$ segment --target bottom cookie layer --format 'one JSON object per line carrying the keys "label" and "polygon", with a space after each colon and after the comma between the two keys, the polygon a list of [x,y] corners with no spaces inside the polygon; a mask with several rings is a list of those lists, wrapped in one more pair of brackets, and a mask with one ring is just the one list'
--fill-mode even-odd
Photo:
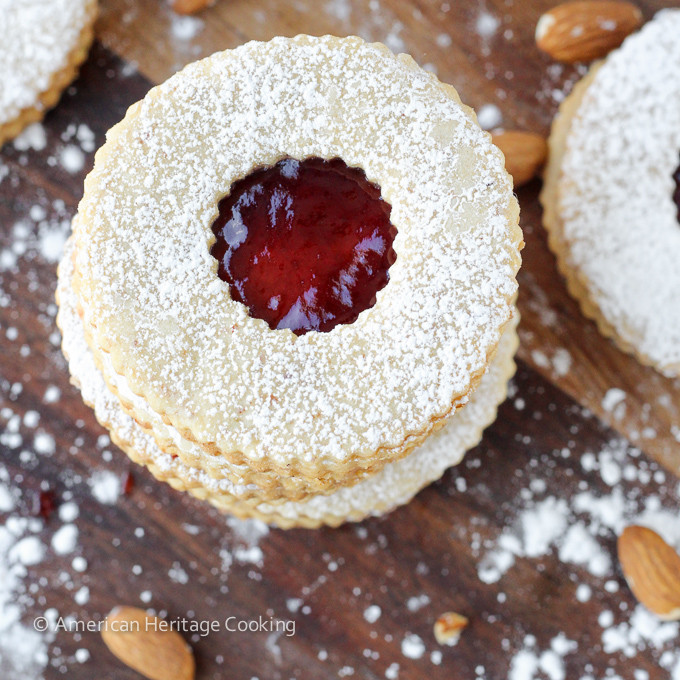
{"label": "bottom cookie layer", "polygon": [[110,431],[112,439],[135,462],[148,468],[156,478],[212,504],[221,510],[243,518],[255,518],[283,528],[300,527],[314,528],[322,525],[337,526],[347,521],[358,521],[368,516],[383,514],[407,502],[422,488],[440,477],[447,468],[460,462],[466,451],[478,443],[485,428],[495,420],[498,405],[506,398],[508,381],[515,369],[513,357],[518,344],[516,329],[518,321],[517,312],[502,337],[495,357],[467,405],[457,411],[447,424],[407,457],[387,465],[377,473],[349,487],[342,488],[328,495],[314,496],[303,501],[271,505],[256,499],[240,500],[220,487],[220,483],[201,470],[187,466],[178,458],[163,452],[152,436],[143,430],[123,409],[116,396],[108,389],[89,349],[71,285],[72,268],[69,264],[71,245],[69,241],[60,269],[57,296],[59,311],[57,322],[63,334],[63,350],[68,360],[73,383],[80,389],[85,402],[92,407],[99,422]]}

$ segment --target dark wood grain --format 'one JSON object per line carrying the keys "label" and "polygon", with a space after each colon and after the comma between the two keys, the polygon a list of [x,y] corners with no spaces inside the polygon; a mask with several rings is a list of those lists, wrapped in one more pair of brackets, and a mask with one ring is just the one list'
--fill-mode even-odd
{"label": "dark wood grain", "polygon": [[[109,444],[69,379],[54,327],[55,263],[44,259],[38,246],[40,227],[27,218],[32,205],[42,205],[51,221],[72,217],[94,155],[88,154],[82,172],[71,174],[54,161],[70,124],[87,123],[100,146],[105,132],[150,86],[193,57],[252,38],[267,38],[276,33],[365,32],[381,40],[401,22],[400,37],[421,63],[436,63],[440,77],[456,84],[470,104],[498,103],[506,124],[545,132],[557,104],[547,93],[576,75],[571,67],[552,77],[545,75],[551,62],[534,50],[532,37],[535,20],[548,3],[486,2],[487,9],[504,21],[496,36],[483,46],[472,28],[480,7],[475,3],[451,3],[449,11],[422,0],[384,2],[381,25],[366,1],[353,3],[349,21],[342,22],[312,0],[296,3],[224,1],[201,15],[205,26],[195,41],[174,46],[168,36],[171,15],[155,0],[105,0],[98,34],[108,49],[97,43],[78,81],[44,122],[48,142],[44,151],[18,151],[8,144],[0,154],[8,173],[0,184],[0,251],[12,246],[18,221],[28,224],[27,251],[0,275],[0,408],[22,417],[31,410],[41,413],[37,430],[21,426],[21,446],[0,445],[0,460],[22,492],[18,508],[26,515],[41,485],[49,485],[60,502],[73,497],[80,507],[78,552],[89,562],[84,574],[73,573],[70,556],[49,555],[28,577],[40,586],[25,620],[51,606],[82,619],[98,619],[119,603],[143,606],[141,592],[153,593],[148,605],[170,617],[220,621],[231,615],[245,619],[273,616],[296,621],[296,635],[268,640],[267,634],[216,633],[192,641],[198,660],[198,678],[332,678],[352,671],[355,678],[383,678],[390,664],[399,663],[399,678],[506,678],[510,661],[531,633],[541,650],[560,632],[579,643],[578,652],[566,656],[567,678],[604,677],[609,669],[628,679],[634,668],[646,670],[652,679],[665,677],[655,652],[643,649],[632,662],[620,654],[603,653],[597,613],[607,609],[622,617],[636,605],[618,571],[610,578],[620,589],[611,593],[584,568],[560,561],[553,550],[543,557],[522,559],[496,584],[484,584],[478,577],[479,562],[523,505],[523,494],[532,478],[545,480],[545,495],[568,499],[587,488],[597,495],[611,492],[597,472],[584,470],[581,455],[600,450],[623,433],[631,439],[646,426],[656,434],[635,440],[644,452],[632,459],[637,467],[654,472],[662,465],[669,471],[664,481],[621,482],[621,490],[641,508],[645,494],[657,494],[669,509],[677,508],[678,445],[669,428],[680,421],[679,387],[617,351],[580,314],[557,274],[541,228],[537,181],[520,192],[527,246],[521,275],[522,349],[514,396],[525,403],[521,410],[508,400],[477,450],[409,505],[383,518],[336,530],[271,532],[260,540],[262,562],[224,565],[221,550],[232,554],[243,540],[225,518],[214,510],[159,483]],[[45,677],[137,679],[108,653],[97,634],[58,634]],[[135,476],[135,487],[113,506],[94,500],[86,481],[97,468]],[[433,621],[446,609],[462,612],[472,619],[457,648],[440,648],[432,636]],[[628,393],[626,417],[621,422],[601,408],[603,394],[615,385]],[[563,376],[537,358],[537,351],[551,359],[557,347],[567,348],[573,365]],[[420,635],[428,651],[419,661],[406,658],[399,647],[408,632]],[[33,451],[35,433],[43,431],[55,437],[55,453],[21,458],[22,450]],[[592,585],[592,601],[579,604],[574,595],[577,583]],[[72,593],[85,584],[91,590],[89,603],[76,606]],[[368,605],[379,604],[383,616],[370,625],[362,614]],[[53,516],[39,535],[48,544],[60,522]],[[604,529],[602,542],[615,563],[615,535]],[[407,607],[408,598],[426,595],[430,602],[415,612]],[[177,583],[167,575],[177,565],[188,574],[188,583]],[[45,404],[44,395],[50,385],[62,390],[58,401]],[[72,659],[77,649],[88,648],[92,659],[81,665]],[[452,46],[437,48],[435,37],[441,33],[452,35]],[[300,597],[302,607],[291,613],[286,602]],[[431,663],[430,652],[442,652],[441,665]],[[131,72],[126,60],[138,60],[140,73]],[[663,3],[645,2],[646,16]],[[6,339],[8,328],[16,328],[16,339]],[[8,420],[0,416],[0,433]]]}

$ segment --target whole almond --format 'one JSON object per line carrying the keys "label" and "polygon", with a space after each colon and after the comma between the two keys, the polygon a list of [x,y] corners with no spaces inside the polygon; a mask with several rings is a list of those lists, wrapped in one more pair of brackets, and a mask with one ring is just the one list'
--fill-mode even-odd
{"label": "whole almond", "polygon": [[118,659],[150,680],[195,680],[195,664],[191,649],[178,632],[171,630],[158,630],[165,622],[141,609],[127,606],[113,608],[108,616],[101,631],[102,638],[108,648]]}
{"label": "whole almond", "polygon": [[531,180],[538,172],[544,163],[547,155],[547,144],[544,138],[538,134],[519,131],[506,131],[492,135],[493,142],[500,148],[505,157],[506,168],[513,178],[515,189]]}
{"label": "whole almond", "polygon": [[200,10],[214,3],[214,0],[170,0],[170,4],[173,11],[179,14],[191,14]]}
{"label": "whole almond", "polygon": [[621,0],[584,0],[561,4],[542,15],[537,23],[535,36],[538,47],[556,60],[567,62],[587,61],[603,57],[622,43],[624,39],[642,24],[642,14],[634,4]]}
{"label": "whole almond", "polygon": [[680,555],[655,532],[649,528],[634,525],[626,528],[618,539],[618,556],[626,580],[634,595],[644,606],[663,620],[680,620]]}
{"label": "whole almond", "polygon": [[468,619],[464,616],[455,612],[446,612],[439,616],[434,625],[434,636],[438,643],[442,645],[453,646],[457,643],[463,630],[468,624]]}

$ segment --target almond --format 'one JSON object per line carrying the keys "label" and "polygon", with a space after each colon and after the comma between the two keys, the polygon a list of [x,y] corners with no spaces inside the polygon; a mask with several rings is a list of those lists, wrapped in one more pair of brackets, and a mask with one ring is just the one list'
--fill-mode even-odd
{"label": "almond", "polygon": [[200,10],[214,3],[214,0],[170,0],[170,4],[173,11],[179,14],[191,14]]}
{"label": "almond", "polygon": [[104,643],[118,659],[150,680],[195,680],[195,664],[191,649],[178,632],[169,629],[168,623],[137,608],[126,606],[113,608],[107,618],[101,632]]}
{"label": "almond", "polygon": [[648,609],[663,620],[680,620],[680,555],[655,532],[647,527],[634,525],[626,528],[618,539],[618,555],[622,570],[628,584],[636,598]]}
{"label": "almond", "polygon": [[563,3],[543,14],[538,21],[535,34],[537,46],[556,60],[567,62],[587,61],[603,57],[621,44],[626,37],[642,24],[642,14],[634,4],[620,0],[586,0]]}
{"label": "almond", "polygon": [[515,189],[531,180],[538,172],[544,163],[547,155],[547,144],[544,138],[538,134],[518,131],[506,131],[492,135],[493,142],[500,148],[505,157],[506,168],[513,177]]}
{"label": "almond", "polygon": [[444,612],[437,620],[434,625],[434,635],[437,642],[442,645],[454,646],[458,641],[463,630],[468,624],[468,619],[464,616],[454,612]]}

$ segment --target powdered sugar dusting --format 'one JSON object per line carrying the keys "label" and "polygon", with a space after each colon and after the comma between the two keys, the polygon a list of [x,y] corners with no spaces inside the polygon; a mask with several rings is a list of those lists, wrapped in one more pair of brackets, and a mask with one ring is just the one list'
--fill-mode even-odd
{"label": "powdered sugar dusting", "polygon": [[675,312],[680,294],[680,226],[677,219],[677,208],[672,200],[673,186],[672,175],[680,161],[680,72],[677,67],[680,60],[680,10],[665,10],[608,57],[587,89],[570,126],[561,168],[558,212],[564,234],[567,261],[588,283],[588,293],[619,337],[671,375],[680,373],[680,316]]}
{"label": "powdered sugar dusting", "polygon": [[[157,412],[167,411],[174,425],[192,430],[196,439],[213,442],[229,458],[266,459],[278,465],[326,466],[391,445],[398,453],[406,437],[445,414],[485,364],[488,348],[497,344],[500,327],[508,317],[517,260],[506,213],[515,210],[501,161],[486,137],[430,76],[381,49],[351,38],[341,43],[303,37],[246,45],[211,60],[211,78],[204,78],[205,61],[189,67],[147,97],[119,132],[87,182],[76,254],[88,324],[97,308],[96,340],[108,345],[114,365]],[[354,323],[327,334],[312,333],[298,338],[284,331],[272,332],[229,298],[228,287],[217,279],[208,248],[216,203],[231,182],[259,163],[270,164],[284,155],[335,157],[366,169],[369,179],[379,181],[399,232],[394,244],[399,257],[376,304]],[[170,152],[186,130],[187,115],[203,130],[190,133],[215,151],[181,143],[181,173],[173,162],[153,160]],[[236,89],[250,97],[262,116],[243,115],[231,108]],[[141,169],[146,181],[125,181],[126,173],[115,169],[119,162]],[[457,176],[449,170],[461,162],[460,148],[469,149],[470,172]],[[137,221],[166,226],[162,232],[144,228],[144,239],[131,236]],[[312,87],[310,79],[321,63],[324,79]],[[355,106],[376,97],[380,92],[381,107]],[[227,157],[216,149],[233,148],[230,139],[242,146]],[[246,119],[258,128],[245,137],[241,133]],[[129,345],[129,322],[135,326],[136,350]],[[142,142],[145,150],[138,159],[130,151]],[[189,367],[182,358],[190,353],[198,364]],[[153,307],[162,321],[150,321],[148,310]],[[380,354],[365,353],[362,347],[382,347]],[[215,366],[224,366],[233,378],[228,380]],[[362,144],[346,144],[360,132]],[[180,210],[169,197],[182,196]],[[352,107],[343,105],[350,87]],[[338,377],[337,356],[345,358]],[[422,244],[439,244],[433,253]],[[100,197],[97,182],[108,188]],[[152,122],[162,114],[164,127]],[[478,220],[470,232],[470,214]],[[301,106],[311,115],[297,116]],[[153,278],[146,266],[154,261]]]}
{"label": "powdered sugar dusting", "polygon": [[[522,493],[522,507],[479,560],[479,576],[483,583],[493,584],[508,578],[519,560],[533,560],[540,570],[541,559],[555,553],[562,564],[570,568],[575,582],[574,602],[591,603],[596,592],[617,592],[619,588],[619,571],[611,549],[612,540],[629,524],[641,524],[657,531],[676,549],[680,549],[680,524],[677,519],[677,499],[672,490],[655,486],[665,478],[652,471],[639,452],[622,440],[614,439],[598,452],[583,452],[578,462],[586,476],[596,473],[610,490],[605,493],[589,489],[588,482],[582,480],[576,493],[567,498],[549,494],[543,480],[533,480]],[[620,652],[630,658],[647,649],[654,650],[662,667],[672,674],[680,667],[680,654],[673,642],[678,632],[678,623],[664,624],[640,606],[629,612],[623,602],[619,612],[603,608],[598,615],[602,646],[606,654],[615,655]],[[509,677],[513,680],[531,680],[544,677],[562,679],[567,677],[565,658],[578,651],[580,640],[570,641],[561,634],[552,640],[548,648],[538,646],[535,636],[526,636],[521,647],[511,659]],[[576,575],[584,568],[589,575],[588,583],[578,582]],[[593,680],[601,676],[586,675]]]}
{"label": "powdered sugar dusting", "polygon": [[[78,530],[74,524],[64,524],[54,530],[51,539],[44,537],[45,531],[50,531],[55,514],[48,521],[35,517],[23,516],[27,499],[31,492],[23,488],[23,476],[17,475],[18,486],[14,486],[6,468],[0,464],[0,674],[4,680],[32,679],[42,678],[49,661],[64,668],[64,659],[58,650],[49,648],[55,637],[55,623],[60,613],[54,608],[45,609],[45,585],[48,581],[44,575],[48,562],[70,554],[77,548]],[[64,516],[70,520],[78,513],[73,511],[74,502],[66,503]],[[87,587],[78,590],[74,597],[76,603],[85,602]],[[64,570],[60,576],[60,583],[74,586],[69,574]],[[35,627],[28,612],[41,617]],[[44,621],[46,628],[39,625]]]}
{"label": "powdered sugar dusting", "polygon": [[112,472],[105,470],[98,470],[93,473],[88,481],[93,495],[101,504],[112,505],[116,503],[121,492],[121,481],[118,475]]}

